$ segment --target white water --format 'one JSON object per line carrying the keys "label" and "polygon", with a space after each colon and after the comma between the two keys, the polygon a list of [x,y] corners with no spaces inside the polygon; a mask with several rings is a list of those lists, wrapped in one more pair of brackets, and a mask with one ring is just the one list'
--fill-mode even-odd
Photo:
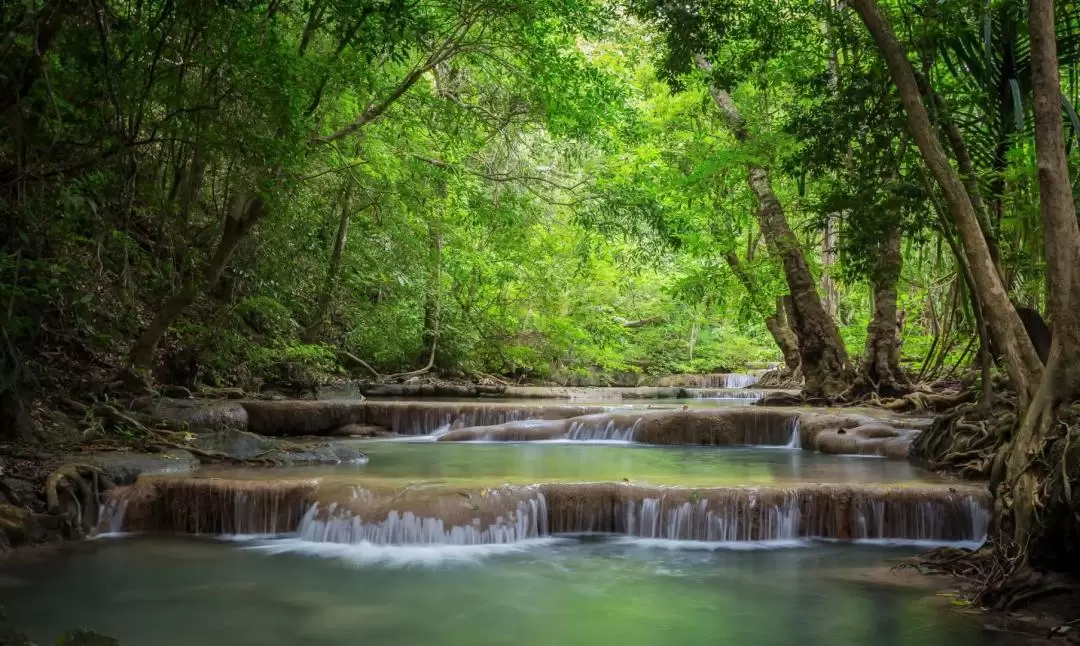
{"label": "white water", "polygon": [[746,374],[727,374],[723,376],[723,388],[746,388],[757,383],[759,380],[758,376]]}
{"label": "white water", "polygon": [[763,541],[788,540],[798,538],[800,516],[798,499],[791,495],[780,505],[756,505],[753,499],[746,505],[727,507],[716,512],[710,509],[708,500],[665,507],[661,499],[649,498],[627,504],[625,509],[627,534],[631,536],[652,539],[672,539],[711,542]]}
{"label": "white water", "polygon": [[786,448],[793,449],[801,449],[801,442],[799,418],[796,416],[791,421],[791,436]]}
{"label": "white water", "polygon": [[598,441],[633,442],[638,423],[636,420],[630,427],[620,427],[613,421],[609,421],[601,427],[589,421],[576,421],[571,423],[570,428],[567,434],[567,439],[574,441]]}
{"label": "white water", "polygon": [[333,504],[328,505],[324,513],[320,513],[320,507],[316,502],[305,514],[296,533],[299,539],[312,542],[355,544],[367,543],[383,545],[402,544],[441,544],[464,545],[501,544],[537,538],[548,534],[548,517],[546,501],[542,493],[533,498],[517,502],[516,509],[496,518],[494,522],[484,527],[476,517],[470,525],[449,526],[442,518],[417,516],[412,512],[390,511],[385,520],[372,522],[363,520],[348,510]]}
{"label": "white water", "polygon": [[695,399],[706,400],[732,400],[752,402],[759,400],[765,396],[765,392],[761,391],[726,388],[689,388],[685,389],[687,393]]}
{"label": "white water", "polygon": [[350,544],[317,542],[294,538],[268,541],[257,545],[246,546],[245,549],[271,554],[298,554],[323,558],[339,559],[356,566],[380,565],[385,567],[432,566],[450,564],[467,564],[476,563],[486,557],[520,552],[561,543],[569,541],[559,538],[536,538],[509,543],[487,544],[463,544],[389,545],[364,542]]}

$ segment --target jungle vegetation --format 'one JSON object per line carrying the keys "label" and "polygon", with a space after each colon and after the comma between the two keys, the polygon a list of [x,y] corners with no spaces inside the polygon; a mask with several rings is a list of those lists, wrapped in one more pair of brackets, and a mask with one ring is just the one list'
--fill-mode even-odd
{"label": "jungle vegetation", "polygon": [[[283,382],[437,373],[468,378],[609,382],[641,375],[732,370],[770,361],[803,382],[805,397],[818,402],[899,401],[918,406],[960,405],[920,447],[928,459],[990,479],[995,498],[999,590],[1032,563],[1076,570],[1080,513],[1071,493],[1078,461],[1070,406],[1080,386],[1080,239],[1073,198],[1080,132],[1080,9],[1047,0],[711,0],[707,2],[564,0],[29,0],[0,6],[0,396],[6,433],[26,432],[35,400],[56,389],[103,389],[110,383],[259,386]],[[959,380],[960,396],[936,397],[923,384]],[[1053,337],[1030,333],[1035,312],[1048,319]]]}

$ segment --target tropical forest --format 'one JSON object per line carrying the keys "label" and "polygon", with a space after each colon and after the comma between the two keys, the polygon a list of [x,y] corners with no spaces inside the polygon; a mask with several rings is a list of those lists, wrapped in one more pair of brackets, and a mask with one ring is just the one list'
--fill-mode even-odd
{"label": "tropical forest", "polygon": [[1047,0],[9,0],[0,13],[0,643],[90,645],[647,646],[961,646],[1080,643],[1080,34],[1080,5]]}

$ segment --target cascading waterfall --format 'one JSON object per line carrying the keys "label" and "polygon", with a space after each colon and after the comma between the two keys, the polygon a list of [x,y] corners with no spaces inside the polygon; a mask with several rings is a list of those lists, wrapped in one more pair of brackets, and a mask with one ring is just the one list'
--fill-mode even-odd
{"label": "cascading waterfall", "polygon": [[710,500],[701,500],[665,506],[662,499],[652,498],[626,502],[626,535],[643,538],[704,541],[711,542],[768,541],[798,538],[800,511],[797,498],[791,497],[776,504],[758,504],[752,499],[744,503],[710,510]]}
{"label": "cascading waterfall", "polygon": [[801,449],[802,444],[801,443],[800,426],[799,417],[796,416],[790,421],[791,431],[790,439],[785,448],[794,449]]}
{"label": "cascading waterfall", "polygon": [[713,373],[711,374],[690,374],[672,375],[659,379],[657,384],[662,387],[677,387],[711,389],[737,389],[746,388],[755,384],[759,381],[759,377],[755,375],[734,373]]}
{"label": "cascading waterfall", "polygon": [[619,441],[632,442],[639,423],[639,419],[629,426],[619,426],[613,419],[601,424],[591,421],[572,421],[566,437],[571,440],[584,441]]}
{"label": "cascading waterfall", "polygon": [[480,518],[472,518],[468,524],[455,525],[439,517],[420,516],[411,511],[400,512],[392,509],[383,520],[373,521],[365,520],[350,509],[331,503],[324,511],[318,503],[313,504],[301,520],[297,533],[298,538],[309,541],[353,544],[368,543],[383,545],[424,545],[439,544],[462,545],[505,544],[548,535],[546,502],[542,493],[531,498],[517,502],[515,508],[494,518],[488,525],[483,525]]}
{"label": "cascading waterfall", "polygon": [[764,397],[766,393],[759,391],[725,387],[723,388],[711,388],[687,389],[687,394],[696,399],[738,400],[756,401]]}
{"label": "cascading waterfall", "polygon": [[419,408],[397,407],[392,410],[390,416],[390,431],[404,435],[426,435],[440,429],[448,430],[455,428],[495,425],[525,419],[527,411],[509,407],[478,408],[474,407],[433,408]]}
{"label": "cascading waterfall", "polygon": [[603,483],[506,486],[493,489],[463,489],[443,486],[372,490],[357,486],[322,491],[310,481],[274,482],[163,478],[111,491],[96,532],[153,531],[193,534],[293,534],[295,538],[315,542],[393,545],[462,545],[503,544],[556,534],[604,532],[642,538],[720,542],[804,539],[933,541],[982,541],[989,523],[988,494],[975,488],[964,491],[941,487],[858,487],[835,485],[811,485],[789,488],[714,488],[698,490]]}
{"label": "cascading waterfall", "polygon": [[723,377],[723,388],[747,388],[757,383],[759,379],[756,375],[742,374],[725,374]]}

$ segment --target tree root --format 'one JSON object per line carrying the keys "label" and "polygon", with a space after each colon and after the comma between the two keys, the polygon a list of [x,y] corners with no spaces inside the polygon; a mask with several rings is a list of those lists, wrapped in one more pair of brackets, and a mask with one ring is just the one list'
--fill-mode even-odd
{"label": "tree root", "polygon": [[885,409],[895,412],[915,412],[920,411],[939,412],[969,401],[974,397],[972,391],[961,391],[954,393],[946,393],[940,394],[921,391],[916,391],[902,397],[881,404]]}
{"label": "tree root", "polygon": [[[100,467],[87,464],[65,464],[50,474],[46,480],[46,501],[49,512],[58,515],[67,516],[81,532],[87,532],[97,524],[99,507],[102,501],[102,493],[114,487],[113,483]],[[61,493],[66,493],[72,503],[66,507],[61,501]]]}

